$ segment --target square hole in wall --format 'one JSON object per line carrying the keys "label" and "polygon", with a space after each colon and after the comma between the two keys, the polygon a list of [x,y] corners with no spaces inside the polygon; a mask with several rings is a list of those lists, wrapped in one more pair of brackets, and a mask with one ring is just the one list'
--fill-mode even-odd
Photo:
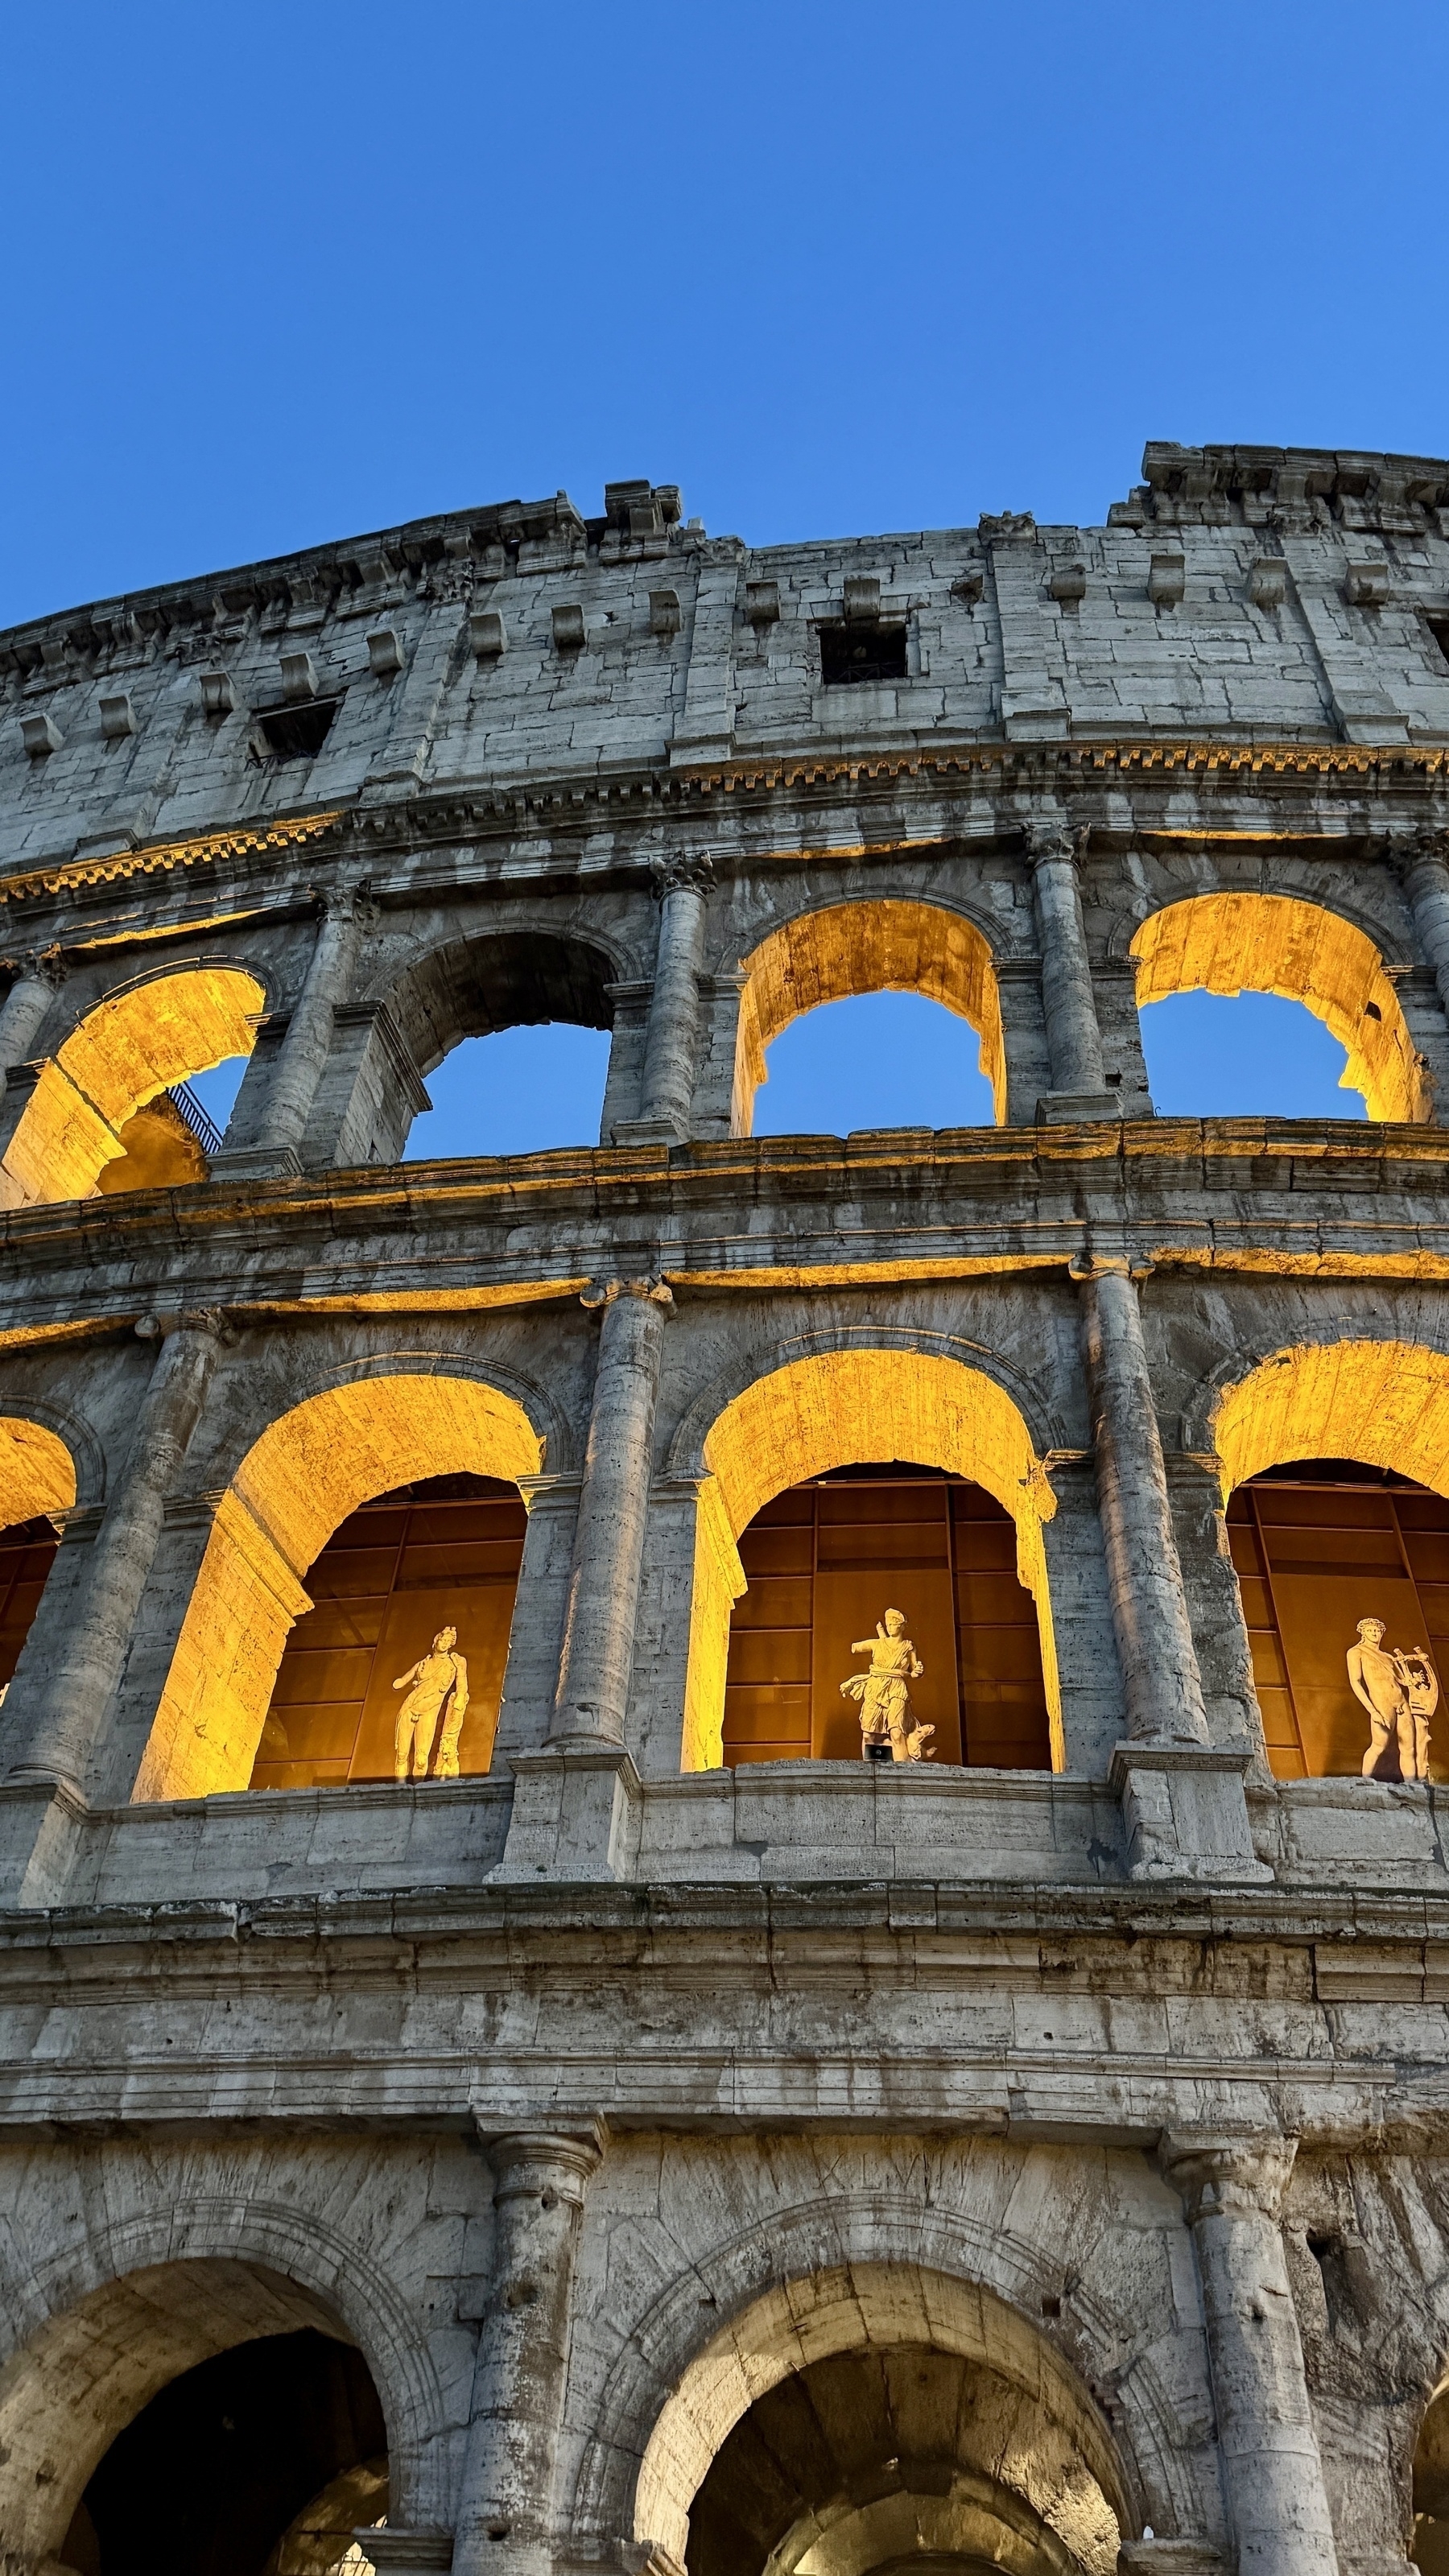
{"label": "square hole in wall", "polygon": [[1449,616],[1425,616],[1424,623],[1443,661],[1449,667]]}
{"label": "square hole in wall", "polygon": [[320,699],[257,712],[258,756],[279,761],[310,760],[319,752],[333,722],[340,700]]}
{"label": "square hole in wall", "polygon": [[880,683],[907,677],[905,623],[884,624],[871,620],[850,620],[819,627],[823,682],[827,686]]}

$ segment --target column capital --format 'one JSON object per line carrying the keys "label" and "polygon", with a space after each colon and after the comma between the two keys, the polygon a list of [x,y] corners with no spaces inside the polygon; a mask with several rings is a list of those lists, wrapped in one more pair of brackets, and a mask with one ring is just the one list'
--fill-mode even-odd
{"label": "column capital", "polygon": [[1180,2193],[1189,2226],[1220,2217],[1264,2217],[1277,2224],[1297,2151],[1297,2137],[1265,2134],[1212,2134],[1166,2131],[1159,2142],[1158,2162],[1165,2179]]}
{"label": "column capital", "polygon": [[706,894],[714,887],[715,869],[712,855],[706,851],[657,854],[649,862],[652,895],[656,901],[664,901],[671,893],[684,889]]}
{"label": "column capital", "polygon": [[210,1337],[224,1347],[236,1338],[236,1329],[229,1310],[221,1307],[199,1307],[147,1313],[138,1318],[134,1328],[136,1337],[145,1342],[166,1343],[180,1330]]}
{"label": "column capital", "polygon": [[1077,855],[1077,842],[1079,837],[1066,817],[1055,815],[1029,820],[1023,828],[1027,854],[1033,864],[1052,861],[1072,863]]}
{"label": "column capital", "polygon": [[4,961],[6,969],[16,981],[25,980],[37,981],[52,989],[59,989],[68,978],[69,968],[60,946],[55,944],[45,949],[28,951]]}
{"label": "column capital", "polygon": [[594,1280],[580,1293],[580,1303],[590,1310],[606,1309],[622,1297],[635,1299],[662,1307],[667,1312],[673,1309],[674,1301],[672,1291],[661,1277],[652,1274],[641,1278]]}
{"label": "column capital", "polygon": [[542,2194],[550,2207],[556,2199],[581,2207],[587,2185],[603,2158],[607,2134],[601,2122],[591,2121],[577,2131],[500,2131],[475,2119],[477,2133],[495,2174],[494,2202]]}

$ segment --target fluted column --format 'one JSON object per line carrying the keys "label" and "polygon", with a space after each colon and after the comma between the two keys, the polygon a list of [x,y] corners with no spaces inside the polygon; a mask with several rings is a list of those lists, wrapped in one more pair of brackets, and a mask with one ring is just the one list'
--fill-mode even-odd
{"label": "fluted column", "polygon": [[1193,2239],[1202,2294],[1227,2508],[1236,2543],[1238,2576],[1337,2576],[1338,2561],[1281,2235],[1280,2214],[1297,2142],[1284,2138],[1226,2139],[1168,2135],[1161,2148],[1162,2172],[1181,2196]]}
{"label": "fluted column", "polygon": [[213,1159],[212,1176],[224,1181],[267,1172],[288,1174],[300,1171],[300,1147],[332,1047],[335,1013],[350,1000],[362,934],[373,913],[364,888],[344,887],[326,896],[303,988],[291,1012],[282,1042],[269,1069],[256,1065],[256,1075],[263,1087],[259,1108],[249,1116],[245,1085],[233,1123],[234,1132],[247,1139]]}
{"label": "fluted column", "polygon": [[1137,1288],[1124,1260],[1092,1258],[1081,1271],[1083,1348],[1089,1389],[1098,1492],[1114,1632],[1121,1668],[1128,1736],[1156,1742],[1207,1743],[1208,1729],[1171,1515],[1160,1436],[1147,1363]]}
{"label": "fluted column", "polygon": [[571,1568],[560,1666],[549,1741],[623,1744],[629,1695],[652,1459],[652,1437],[666,1316],[672,1305],[670,1289],[653,1279],[601,1283],[584,1292],[584,1303],[604,1310]]}
{"label": "fluted column", "polygon": [[684,1141],[688,1138],[698,1061],[700,1025],[700,991],[707,899],[713,880],[713,864],[707,854],[680,854],[654,864],[653,890],[660,909],[655,971],[649,1007],[638,1118],[615,1127],[616,1140]]}
{"label": "fluted column", "polygon": [[1402,864],[1402,880],[1411,908],[1418,942],[1433,972],[1440,1000],[1449,1018],[1449,835],[1439,829],[1418,834]]}
{"label": "fluted column", "polygon": [[56,991],[65,981],[66,968],[57,951],[33,952],[23,959],[0,1012],[0,1077],[29,1057],[31,1046],[50,1008]]}
{"label": "fluted column", "polygon": [[[1058,822],[1028,826],[1027,843],[1032,865],[1032,888],[1042,966],[1042,994],[1053,1094],[1098,1103],[1098,1114],[1117,1111],[1105,1085],[1103,1053],[1081,903],[1074,837]],[[1083,832],[1075,837],[1079,846],[1087,837]]]}
{"label": "fluted column", "polygon": [[[198,1422],[225,1328],[221,1312],[207,1309],[147,1323],[160,1347],[119,1478],[107,1503],[77,1594],[69,1633],[48,1670],[42,1673],[27,1653],[18,1669],[6,1713],[18,1741],[6,1774],[11,1781],[62,1785],[83,1796],[95,1748],[121,1669],[161,1534],[163,1511]],[[29,1643],[40,1644],[38,1626]]]}
{"label": "fluted column", "polygon": [[489,2303],[480,2339],[452,2564],[453,2576],[543,2576],[550,2564],[554,2476],[566,2381],[573,2281],[586,2187],[601,2158],[597,2137],[520,2133],[487,2144],[495,2176],[495,2238]]}

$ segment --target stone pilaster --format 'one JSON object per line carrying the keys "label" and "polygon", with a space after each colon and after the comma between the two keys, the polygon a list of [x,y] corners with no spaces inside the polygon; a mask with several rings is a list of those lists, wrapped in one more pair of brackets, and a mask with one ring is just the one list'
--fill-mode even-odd
{"label": "stone pilaster", "polygon": [[1129,1863],[1135,1875],[1262,1874],[1254,1858],[1242,1784],[1249,1751],[1217,1752],[1211,1746],[1171,1511],[1159,1429],[1145,1350],[1137,1288],[1125,1259],[1088,1258],[1079,1271],[1083,1300],[1083,1341],[1112,1622],[1122,1683],[1128,1740],[1116,1746],[1111,1773],[1122,1799]]}
{"label": "stone pilaster", "polygon": [[93,1543],[65,1636],[52,1640],[38,1620],[6,1704],[12,1747],[5,1778],[19,1785],[44,1785],[83,1799],[111,1700],[117,1687],[161,1534],[165,1499],[175,1482],[199,1419],[226,1327],[219,1310],[202,1310],[148,1322],[159,1351],[126,1457]]}
{"label": "stone pilaster", "polygon": [[56,992],[65,981],[66,967],[57,952],[33,952],[22,960],[0,1012],[0,1076],[27,1060],[32,1044],[50,1009]]}
{"label": "stone pilaster", "polygon": [[1279,2137],[1222,2139],[1168,2134],[1160,2149],[1161,2170],[1181,2196],[1193,2240],[1202,2295],[1227,2511],[1236,2542],[1238,2576],[1337,2576],[1338,2560],[1281,2235],[1280,2212],[1297,2142]]}
{"label": "stone pilaster", "polygon": [[1053,1089],[1036,1104],[1038,1117],[1056,1121],[1119,1116],[1117,1096],[1106,1087],[1101,1039],[1081,905],[1075,843],[1063,824],[1053,821],[1028,826],[1027,843],[1032,866],[1032,888],[1041,958],[1042,998]]}
{"label": "stone pilaster", "polygon": [[452,2565],[457,2576],[544,2576],[551,2564],[554,2477],[566,2382],[573,2281],[585,2192],[602,2154],[598,2136],[521,2133],[496,2138],[486,2145],[494,2173],[495,2235],[490,2299],[481,2332]]}
{"label": "stone pilaster", "polygon": [[301,1171],[300,1147],[310,1111],[325,1071],[334,1031],[334,1014],[349,1000],[360,942],[370,909],[355,887],[343,887],[325,898],[313,952],[300,996],[290,1013],[284,1038],[265,1073],[265,1096],[255,1114],[236,1121],[239,1136],[248,1139],[213,1159],[212,1175],[223,1180],[295,1175]]}
{"label": "stone pilaster", "polygon": [[584,1303],[602,1309],[600,1343],[575,1536],[563,1645],[549,1741],[557,1744],[619,1744],[624,1741],[650,1477],[653,1427],[666,1315],[673,1303],[669,1289],[654,1278],[603,1282],[584,1292]]}
{"label": "stone pilaster", "polygon": [[[1449,1019],[1449,835],[1439,829],[1418,834],[1401,864],[1402,881],[1409,902],[1418,944],[1431,970],[1445,1014]],[[3,1020],[0,1020],[0,1040],[3,1040]]]}
{"label": "stone pilaster", "polygon": [[660,912],[654,981],[648,1016],[639,1117],[614,1127],[614,1141],[677,1142],[688,1138],[698,1058],[700,993],[707,897],[713,881],[713,865],[707,854],[680,855],[656,864],[653,885]]}

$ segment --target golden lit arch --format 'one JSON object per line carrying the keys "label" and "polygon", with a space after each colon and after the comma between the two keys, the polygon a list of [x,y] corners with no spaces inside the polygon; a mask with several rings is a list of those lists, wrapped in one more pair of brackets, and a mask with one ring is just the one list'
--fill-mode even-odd
{"label": "golden lit arch", "polygon": [[979,1483],[1016,1522],[1018,1575],[1035,1598],[1055,1769],[1064,1767],[1059,1687],[1042,1531],[1056,1505],[1020,1411],[993,1379],[955,1359],[907,1350],[851,1348],[794,1361],[751,1384],[723,1409],[707,1436],[697,1526],[682,1767],[688,1771],[720,1765],[731,1604],[747,1587],[735,1541],[762,1506],[781,1491],[838,1467],[894,1460],[938,1468]]}
{"label": "golden lit arch", "polygon": [[29,1520],[72,1508],[76,1500],[76,1473],[72,1455],[58,1434],[28,1419],[0,1416],[0,1529],[11,1528]]}
{"label": "golden lit arch", "polygon": [[1423,1122],[1431,1116],[1430,1088],[1380,952],[1364,932],[1336,913],[1298,897],[1218,891],[1171,903],[1141,925],[1130,945],[1137,964],[1136,1000],[1140,1008],[1190,989],[1234,997],[1246,989],[1302,1002],[1348,1051],[1341,1087],[1361,1092],[1373,1120]]}
{"label": "golden lit arch", "polygon": [[1449,1357],[1422,1346],[1398,1341],[1347,1341],[1293,1347],[1266,1360],[1222,1394],[1214,1416],[1213,1433],[1221,1466],[1225,1502],[1235,1487],[1273,1467],[1297,1461],[1337,1457],[1396,1472],[1449,1497]]}
{"label": "golden lit arch", "polygon": [[543,1444],[516,1400],[479,1381],[423,1374],[398,1374],[361,1380],[314,1395],[271,1424],[243,1460],[220,1503],[132,1797],[139,1801],[192,1797],[247,1787],[287,1632],[311,1602],[301,1580],[339,1524],[364,1503],[413,1481],[461,1471],[513,1480],[539,1472]]}
{"label": "golden lit arch", "polygon": [[747,980],[741,998],[731,1129],[738,1136],[751,1133],[755,1093],[765,1078],[765,1050],[793,1019],[822,1004],[879,991],[912,991],[941,1003],[976,1029],[981,1041],[981,1068],[992,1086],[997,1123],[1007,1116],[1005,1060],[997,982],[990,948],[983,934],[962,915],[922,901],[895,899],[838,904],[796,917],[768,935],[741,965]]}
{"label": "golden lit arch", "polygon": [[161,976],[98,1004],[44,1064],[0,1166],[0,1205],[17,1206],[93,1195],[103,1168],[127,1151],[121,1132],[139,1109],[168,1088],[233,1056],[250,1053],[266,995],[257,979],[240,968],[207,965]]}

